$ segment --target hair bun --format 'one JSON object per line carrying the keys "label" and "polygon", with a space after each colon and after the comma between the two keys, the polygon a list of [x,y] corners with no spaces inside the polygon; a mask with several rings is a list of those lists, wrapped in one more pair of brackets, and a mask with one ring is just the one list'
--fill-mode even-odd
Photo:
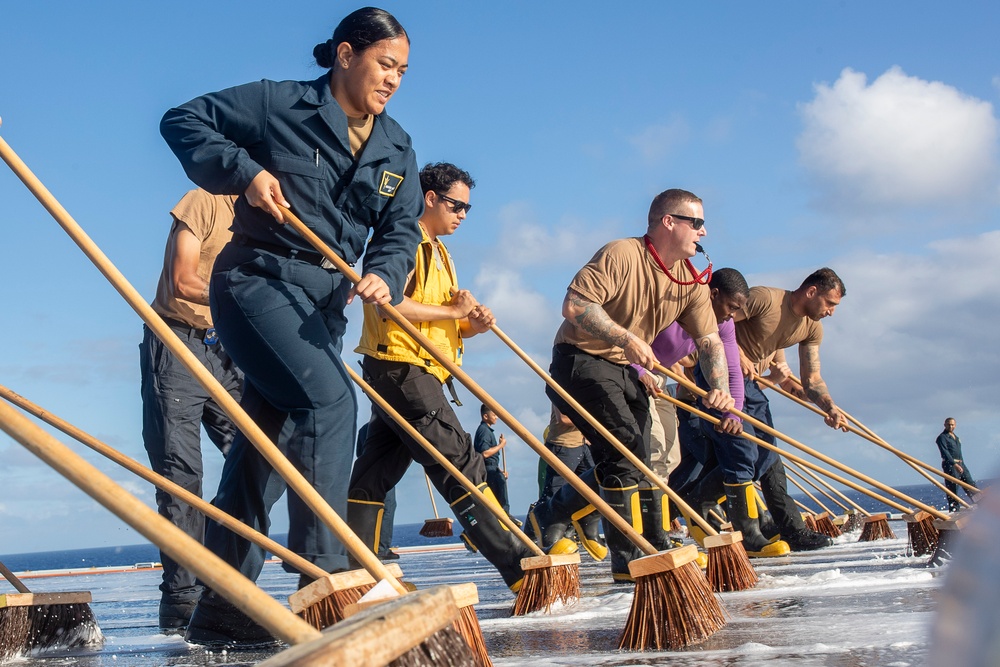
{"label": "hair bun", "polygon": [[335,47],[334,40],[330,39],[325,42],[316,45],[313,50],[313,55],[318,66],[329,69],[333,66],[335,59],[335,55],[334,51]]}

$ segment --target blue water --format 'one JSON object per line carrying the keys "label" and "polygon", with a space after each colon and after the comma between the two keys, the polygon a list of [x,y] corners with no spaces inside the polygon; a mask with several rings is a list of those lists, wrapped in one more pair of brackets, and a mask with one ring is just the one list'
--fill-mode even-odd
{"label": "blue water", "polygon": [[[130,566],[143,562],[155,562],[160,560],[158,548],[150,544],[4,555],[0,555],[0,560],[15,572],[98,567]],[[418,535],[423,523],[395,525],[392,545],[404,547],[439,545],[458,542],[457,536],[448,538],[428,538]],[[946,511],[946,506],[944,493],[931,484],[898,487],[897,490],[920,501]],[[863,494],[853,491],[844,491],[846,495],[870,512],[886,512],[885,506]],[[831,509],[840,512],[840,508],[827,498],[809,489],[823,503]],[[809,499],[801,495],[792,494],[794,498],[819,511]],[[285,533],[271,536],[280,543],[287,544]]]}

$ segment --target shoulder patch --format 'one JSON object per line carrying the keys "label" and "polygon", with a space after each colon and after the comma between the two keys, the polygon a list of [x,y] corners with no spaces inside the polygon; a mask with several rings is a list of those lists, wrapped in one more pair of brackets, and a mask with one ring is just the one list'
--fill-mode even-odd
{"label": "shoulder patch", "polygon": [[399,186],[404,179],[402,176],[387,171],[383,171],[381,177],[378,191],[381,196],[394,197]]}

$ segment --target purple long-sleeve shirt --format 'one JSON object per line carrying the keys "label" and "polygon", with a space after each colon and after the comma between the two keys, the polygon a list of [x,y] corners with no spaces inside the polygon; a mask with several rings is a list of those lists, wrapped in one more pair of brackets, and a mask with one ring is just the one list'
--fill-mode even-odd
{"label": "purple long-sleeve shirt", "polygon": [[[651,344],[652,349],[658,360],[664,367],[669,367],[696,351],[695,343],[691,336],[675,321],[657,336]],[[744,380],[740,366],[739,350],[735,334],[735,323],[730,319],[719,324],[719,332],[726,356],[729,375],[729,390],[735,402],[735,409],[742,410],[744,403]],[[640,366],[633,364],[640,376],[647,371]],[[738,416],[728,413],[727,417],[739,420]]]}

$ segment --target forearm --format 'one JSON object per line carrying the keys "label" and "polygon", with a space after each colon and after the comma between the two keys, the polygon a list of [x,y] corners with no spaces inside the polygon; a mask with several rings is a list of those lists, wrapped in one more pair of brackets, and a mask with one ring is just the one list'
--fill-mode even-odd
{"label": "forearm", "polygon": [[197,275],[178,280],[173,284],[173,297],[202,305],[209,305],[209,283],[201,279]]}
{"label": "forearm", "polygon": [[808,381],[803,377],[803,388],[807,398],[825,412],[828,412],[836,406],[830,394],[824,381],[820,378]]}
{"label": "forearm", "polygon": [[632,335],[628,330],[614,322],[600,305],[587,300],[580,294],[570,290],[567,294],[563,306],[563,316],[572,324],[582,331],[598,339],[613,345],[624,348],[627,344]]}
{"label": "forearm", "polygon": [[418,302],[408,297],[404,297],[402,301],[395,306],[396,310],[408,320],[413,323],[419,323],[444,320],[452,320],[457,319],[453,307],[447,304],[443,305],[435,305]]}
{"label": "forearm", "polygon": [[729,370],[724,348],[718,334],[713,334],[701,338],[696,341],[699,353],[699,363],[704,377],[710,388],[729,394]]}

